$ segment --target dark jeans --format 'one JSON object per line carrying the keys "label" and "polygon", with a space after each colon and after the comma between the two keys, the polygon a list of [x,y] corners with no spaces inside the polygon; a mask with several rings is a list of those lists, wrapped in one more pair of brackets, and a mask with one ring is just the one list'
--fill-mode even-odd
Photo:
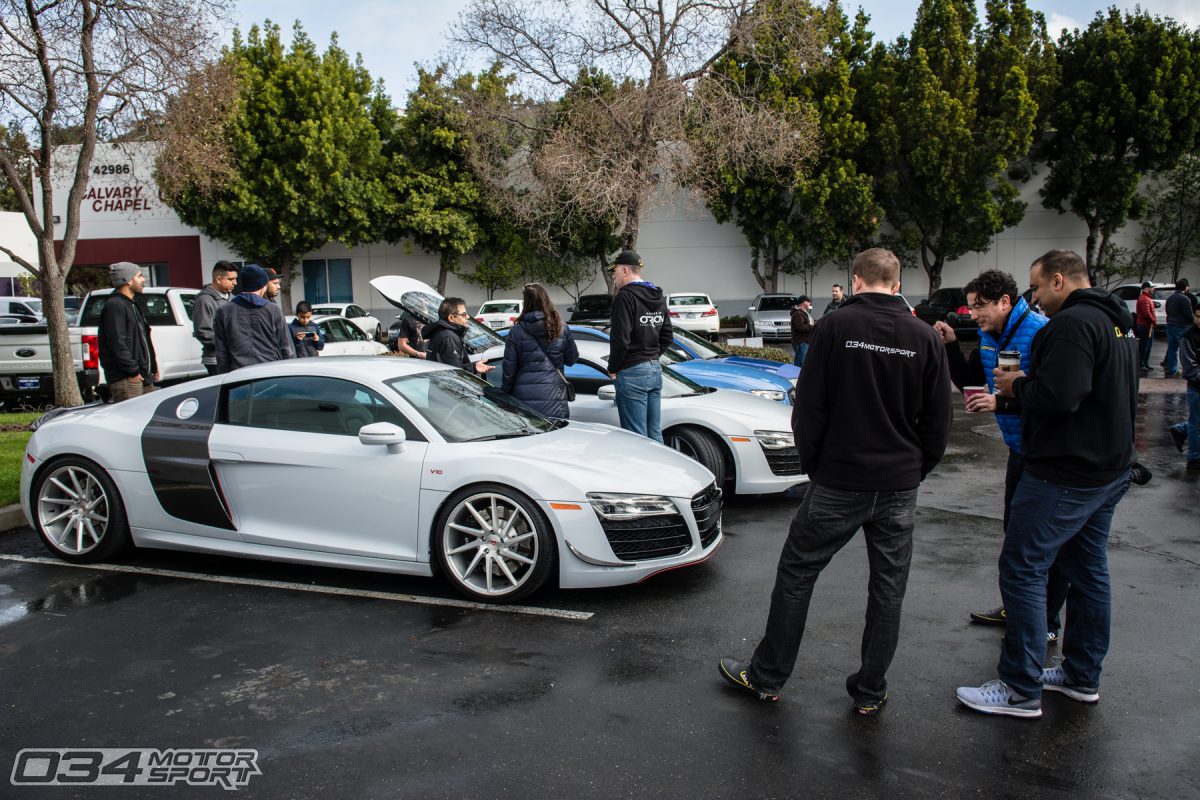
{"label": "dark jeans", "polygon": [[1172,376],[1178,374],[1180,369],[1178,357],[1178,353],[1181,341],[1189,326],[1185,325],[1174,325],[1168,324],[1166,328],[1167,342],[1167,349],[1164,366],[1166,374]]}
{"label": "dark jeans", "polygon": [[917,489],[891,492],[849,491],[811,483],[793,519],[778,564],[765,636],[755,650],[749,671],[750,681],[762,690],[777,692],[793,672],[816,579],[834,555],[862,528],[866,539],[870,571],[866,620],[861,647],[861,668],[847,679],[847,690],[856,701],[879,700],[886,696],[886,674],[898,642],[901,611],[910,565]]}
{"label": "dark jeans", "polygon": [[801,367],[806,356],[809,346],[809,342],[805,342],[801,343],[793,344],[794,354],[793,364],[798,367]]}
{"label": "dark jeans", "polygon": [[1135,333],[1139,342],[1140,367],[1145,370],[1150,370],[1150,358],[1153,342],[1153,327],[1146,325],[1135,325]]}
{"label": "dark jeans", "polygon": [[625,429],[662,443],[661,422],[661,394],[662,378],[661,367],[657,361],[647,361],[626,368],[617,373],[615,381],[616,403],[621,427]]}
{"label": "dark jeans", "polygon": [[[1057,632],[1061,627],[1061,612],[1066,600],[1069,587],[1069,583],[1063,576],[1057,565],[1052,565],[1048,574],[1046,590],[1047,599],[1046,614],[1048,629]],[[1003,528],[1007,532],[1012,500],[1023,471],[1020,454],[1010,449],[1006,469],[1004,506],[1003,511]]]}
{"label": "dark jeans", "polygon": [[1188,419],[1173,425],[1173,428],[1186,437],[1187,445],[1186,450],[1188,462],[1200,462],[1200,393],[1189,386],[1186,393],[1189,412]]}
{"label": "dark jeans", "polygon": [[1128,474],[1103,487],[1082,489],[1055,485],[1025,473],[1021,478],[1013,499],[1011,517],[999,562],[1001,595],[1008,615],[998,668],[999,677],[1021,696],[1039,699],[1042,693],[1041,676],[1046,649],[1046,587],[1048,570],[1055,562],[1070,586],[1067,598],[1067,624],[1062,646],[1064,668],[1071,683],[1098,688],[1102,664],[1110,643],[1111,595],[1107,559],[1107,544],[1113,512],[1130,484]]}

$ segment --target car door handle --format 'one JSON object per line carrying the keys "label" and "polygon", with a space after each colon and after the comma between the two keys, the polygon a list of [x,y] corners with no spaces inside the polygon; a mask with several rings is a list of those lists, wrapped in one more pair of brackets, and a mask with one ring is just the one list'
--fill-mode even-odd
{"label": "car door handle", "polygon": [[229,451],[220,451],[214,450],[209,452],[213,461],[236,462],[244,462],[245,458],[242,454]]}

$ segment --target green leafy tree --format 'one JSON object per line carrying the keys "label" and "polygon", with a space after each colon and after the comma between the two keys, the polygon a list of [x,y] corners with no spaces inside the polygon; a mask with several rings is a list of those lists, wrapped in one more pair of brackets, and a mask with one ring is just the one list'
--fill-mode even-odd
{"label": "green leafy tree", "polygon": [[1051,167],[1042,191],[1044,206],[1078,216],[1087,224],[1086,261],[1091,271],[1108,262],[1104,254],[1112,235],[1143,208],[1137,186],[1147,172],[1169,170],[1192,147],[1200,120],[1200,74],[1196,36],[1175,22],[1138,11],[1131,13],[1113,9],[1097,15],[1085,30],[1064,33],[1059,42],[1061,80],[1048,121],[1050,132],[1039,154]]}
{"label": "green leafy tree", "polygon": [[[292,305],[287,281],[302,256],[333,240],[352,246],[377,239],[378,221],[394,214],[394,206],[385,184],[386,167],[379,128],[388,126],[392,112],[382,92],[359,62],[353,64],[334,38],[322,56],[297,23],[290,49],[285,50],[278,26],[267,22],[263,28],[253,26],[244,40],[238,33],[224,57],[238,77],[240,89],[235,110],[228,119],[223,132],[233,168],[222,183],[211,187],[196,180],[166,181],[168,201],[184,222],[231,246],[245,258],[278,267],[285,278],[283,301],[286,308]],[[169,142],[164,159],[172,156]]]}
{"label": "green leafy tree", "polygon": [[[873,135],[867,148],[876,178],[876,194],[898,236],[919,253],[931,293],[940,287],[944,262],[990,247],[991,236],[1019,222],[1025,210],[1017,189],[1005,177],[1011,162],[1027,153],[1038,107],[1029,90],[1020,48],[996,47],[997,39],[1010,36],[1012,26],[996,13],[1005,9],[1013,20],[1021,16],[1022,0],[989,6],[991,16],[976,38],[974,5],[964,0],[922,0],[910,39],[899,39],[893,48],[877,47],[859,77],[859,109]],[[989,75],[980,81],[977,67],[981,53],[988,53]]]}
{"label": "green leafy tree", "polygon": [[[399,123],[395,144],[389,153],[391,160],[391,187],[397,200],[397,213],[383,229],[384,238],[393,242],[409,238],[419,247],[439,256],[438,292],[444,292],[448,275],[458,270],[463,255],[471,251],[483,237],[482,220],[487,211],[487,199],[472,164],[473,141],[466,109],[461,101],[461,93],[474,89],[475,77],[467,74],[454,83],[448,79],[446,67],[442,66],[431,72],[419,68],[417,88],[410,92],[404,114]],[[486,87],[499,78],[497,70],[480,77],[480,82]]]}
{"label": "green leafy tree", "polygon": [[1154,175],[1145,187],[1145,211],[1141,215],[1136,247],[1122,248],[1110,243],[1106,248],[1106,260],[1097,271],[1110,281],[1115,277],[1126,277],[1140,281],[1162,277],[1173,283],[1178,281],[1185,263],[1200,256],[1200,196],[1195,189],[1200,183],[1200,155],[1191,153],[1182,157],[1175,168],[1165,173]]}
{"label": "green leafy tree", "polygon": [[[812,276],[826,263],[839,257],[847,242],[858,240],[872,233],[879,213],[874,202],[870,176],[860,171],[854,157],[866,139],[866,127],[852,112],[854,92],[850,84],[852,65],[863,58],[871,38],[861,14],[852,30],[836,2],[820,10],[806,0],[773,0],[759,5],[755,13],[772,18],[771,23],[758,26],[754,46],[735,50],[716,64],[708,81],[732,84],[734,94],[795,117],[812,117],[820,137],[820,148],[808,162],[783,174],[771,166],[749,161],[719,169],[708,205],[718,221],[736,223],[751,247],[750,270],[763,291],[777,291],[779,273],[802,275],[807,292]],[[824,46],[823,58],[815,62],[795,43],[815,38]],[[698,160],[708,163],[703,132],[699,135]]]}

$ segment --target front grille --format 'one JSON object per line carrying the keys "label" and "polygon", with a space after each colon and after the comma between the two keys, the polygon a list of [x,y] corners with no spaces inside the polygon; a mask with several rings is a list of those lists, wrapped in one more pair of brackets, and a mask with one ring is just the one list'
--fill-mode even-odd
{"label": "front grille", "polygon": [[769,466],[773,474],[781,476],[798,475],[802,473],[798,451],[796,447],[789,447],[780,449],[763,449]]}
{"label": "front grille", "polygon": [[680,514],[645,517],[631,520],[602,520],[602,527],[615,555],[624,561],[639,561],[666,557],[686,552],[692,545],[692,539],[685,521]]}
{"label": "front grille", "polygon": [[720,526],[722,506],[722,491],[713,483],[700,493],[694,496],[691,503],[700,536],[702,548],[707,548],[714,541],[720,530]]}

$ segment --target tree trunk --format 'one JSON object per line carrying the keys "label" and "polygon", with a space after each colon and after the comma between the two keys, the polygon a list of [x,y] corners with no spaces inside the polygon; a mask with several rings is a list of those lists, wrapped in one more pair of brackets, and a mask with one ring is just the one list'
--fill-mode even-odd
{"label": "tree trunk", "polygon": [[930,296],[940,288],[942,281],[942,274],[944,263],[944,258],[942,254],[933,250],[924,240],[921,245],[921,252],[922,264],[929,278],[929,292]]}
{"label": "tree trunk", "polygon": [[606,254],[599,254],[598,259],[600,266],[600,273],[605,283],[607,294],[614,294],[614,283],[612,274],[606,269],[609,265]]}
{"label": "tree trunk", "polygon": [[1085,218],[1088,228],[1088,234],[1085,245],[1085,264],[1089,275],[1094,273],[1095,269],[1097,252],[1098,240],[1102,235],[1097,217],[1093,216]]}
{"label": "tree trunk", "polygon": [[779,247],[777,242],[774,238],[768,237],[765,249],[766,262],[764,291],[773,293],[778,291],[779,265]]}
{"label": "tree trunk", "polygon": [[756,282],[759,286],[760,290],[766,291],[766,285],[764,277],[759,267],[760,261],[760,249],[757,247],[751,247],[751,257],[750,268],[753,276]]}
{"label": "tree trunk", "polygon": [[293,279],[293,271],[294,261],[285,260],[281,260],[278,270],[281,278],[280,303],[285,316],[291,313],[294,308],[291,288],[291,284]]}
{"label": "tree trunk", "polygon": [[635,192],[629,199],[626,210],[626,214],[621,239],[622,249],[635,250],[639,233],[641,201]]}
{"label": "tree trunk", "polygon": [[452,254],[448,252],[443,252],[439,259],[439,272],[436,287],[435,287],[438,294],[445,296],[446,285],[449,274],[457,263],[457,258]]}
{"label": "tree trunk", "polygon": [[[80,405],[83,401],[77,379],[77,367],[81,369],[83,364],[75,365],[68,329],[64,304],[66,276],[54,260],[52,240],[47,247],[43,241],[40,280],[42,286],[43,313],[46,318],[54,380],[54,402],[57,407],[72,407]],[[53,234],[47,227],[47,236],[52,238]]]}

